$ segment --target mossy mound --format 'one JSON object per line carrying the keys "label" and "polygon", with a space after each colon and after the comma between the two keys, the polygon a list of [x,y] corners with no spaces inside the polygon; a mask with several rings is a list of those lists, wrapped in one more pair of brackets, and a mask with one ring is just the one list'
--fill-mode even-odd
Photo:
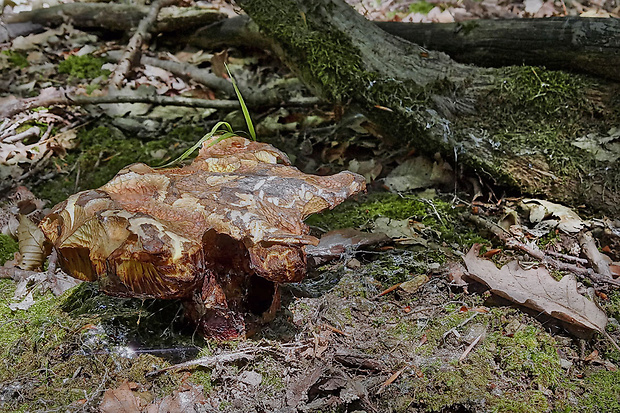
{"label": "mossy mound", "polygon": [[4,265],[5,262],[14,258],[14,253],[19,251],[19,246],[16,240],[9,236],[8,235],[0,234],[0,265]]}

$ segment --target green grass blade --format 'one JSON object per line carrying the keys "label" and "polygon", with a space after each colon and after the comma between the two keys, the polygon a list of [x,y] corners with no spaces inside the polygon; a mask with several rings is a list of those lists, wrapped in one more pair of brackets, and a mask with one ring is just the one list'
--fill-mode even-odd
{"label": "green grass blade", "polygon": [[250,114],[239,89],[234,78],[231,73],[227,65],[225,64],[226,69],[231,80],[235,91],[241,106],[242,111],[248,128],[248,131],[253,141],[257,141],[256,134]]}
{"label": "green grass blade", "polygon": [[[197,142],[190,148],[185,151],[184,153],[174,160],[166,164],[156,167],[159,168],[163,168],[170,167],[182,161],[191,155],[196,149],[200,148],[203,143],[214,135],[221,131],[225,133],[221,136],[227,135],[227,137],[234,136],[231,125],[228,122],[220,121],[214,126],[210,132],[205,135]],[[216,143],[222,140],[220,136],[216,142]]]}

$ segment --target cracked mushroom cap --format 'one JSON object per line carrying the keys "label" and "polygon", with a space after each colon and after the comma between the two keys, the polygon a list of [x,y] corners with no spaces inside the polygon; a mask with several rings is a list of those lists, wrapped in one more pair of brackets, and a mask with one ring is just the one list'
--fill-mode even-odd
{"label": "cracked mushroom cap", "polygon": [[[318,239],[309,235],[303,220],[309,215],[336,206],[348,197],[365,189],[364,177],[350,172],[342,172],[332,176],[323,177],[305,174],[293,167],[285,154],[270,145],[234,137],[217,142],[217,136],[205,142],[196,159],[186,167],[157,170],[143,164],[133,164],[123,169],[110,181],[98,189],[85,191],[75,194],[56,206],[40,225],[46,237],[58,252],[60,265],[70,274],[79,279],[91,281],[98,280],[103,290],[116,295],[167,298],[188,298],[201,284],[206,272],[257,275],[275,283],[300,281],[306,274],[305,244],[317,245]],[[240,249],[235,254],[223,253],[218,255],[214,251],[230,248]]]}

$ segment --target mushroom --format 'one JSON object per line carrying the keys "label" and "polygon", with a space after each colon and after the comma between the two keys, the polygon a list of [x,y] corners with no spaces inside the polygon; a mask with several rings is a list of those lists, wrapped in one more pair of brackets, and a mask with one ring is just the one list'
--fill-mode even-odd
{"label": "mushroom", "polygon": [[185,167],[158,170],[141,163],[130,165],[123,169],[110,181],[98,189],[79,192],[56,206],[39,225],[47,240],[58,253],[58,263],[69,274],[84,281],[98,281],[101,290],[108,294],[126,297],[182,299],[188,317],[203,335],[219,339],[246,337],[262,324],[271,320],[280,306],[278,284],[299,281],[306,275],[306,245],[317,245],[318,239],[312,236],[303,221],[309,215],[340,204],[348,197],[365,189],[364,177],[347,171],[325,177],[305,174],[293,167],[285,154],[270,145],[236,137],[220,140],[215,136],[205,142],[195,160]]}

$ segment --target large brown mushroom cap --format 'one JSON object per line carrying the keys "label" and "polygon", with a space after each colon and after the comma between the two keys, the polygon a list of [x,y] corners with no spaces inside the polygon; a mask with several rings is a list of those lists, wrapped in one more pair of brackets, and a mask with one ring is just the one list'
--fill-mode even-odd
{"label": "large brown mushroom cap", "polygon": [[[335,206],[366,187],[362,176],[345,171],[329,177],[308,175],[291,166],[286,155],[270,145],[234,137],[217,142],[217,136],[205,143],[196,159],[186,167],[157,170],[143,164],[133,164],[123,169],[109,182],[98,189],[77,193],[55,207],[40,225],[46,237],[58,252],[61,266],[74,277],[90,281],[99,280],[101,288],[108,293],[127,296],[166,298],[188,298],[202,289],[203,300],[216,293],[211,282],[204,282],[205,278],[216,277],[219,287],[231,295],[230,286],[222,288],[222,277],[258,276],[275,283],[294,282],[304,278],[306,270],[305,245],[318,243],[317,239],[309,235],[303,220],[309,215]],[[248,289],[247,282],[239,282],[239,290]]]}

